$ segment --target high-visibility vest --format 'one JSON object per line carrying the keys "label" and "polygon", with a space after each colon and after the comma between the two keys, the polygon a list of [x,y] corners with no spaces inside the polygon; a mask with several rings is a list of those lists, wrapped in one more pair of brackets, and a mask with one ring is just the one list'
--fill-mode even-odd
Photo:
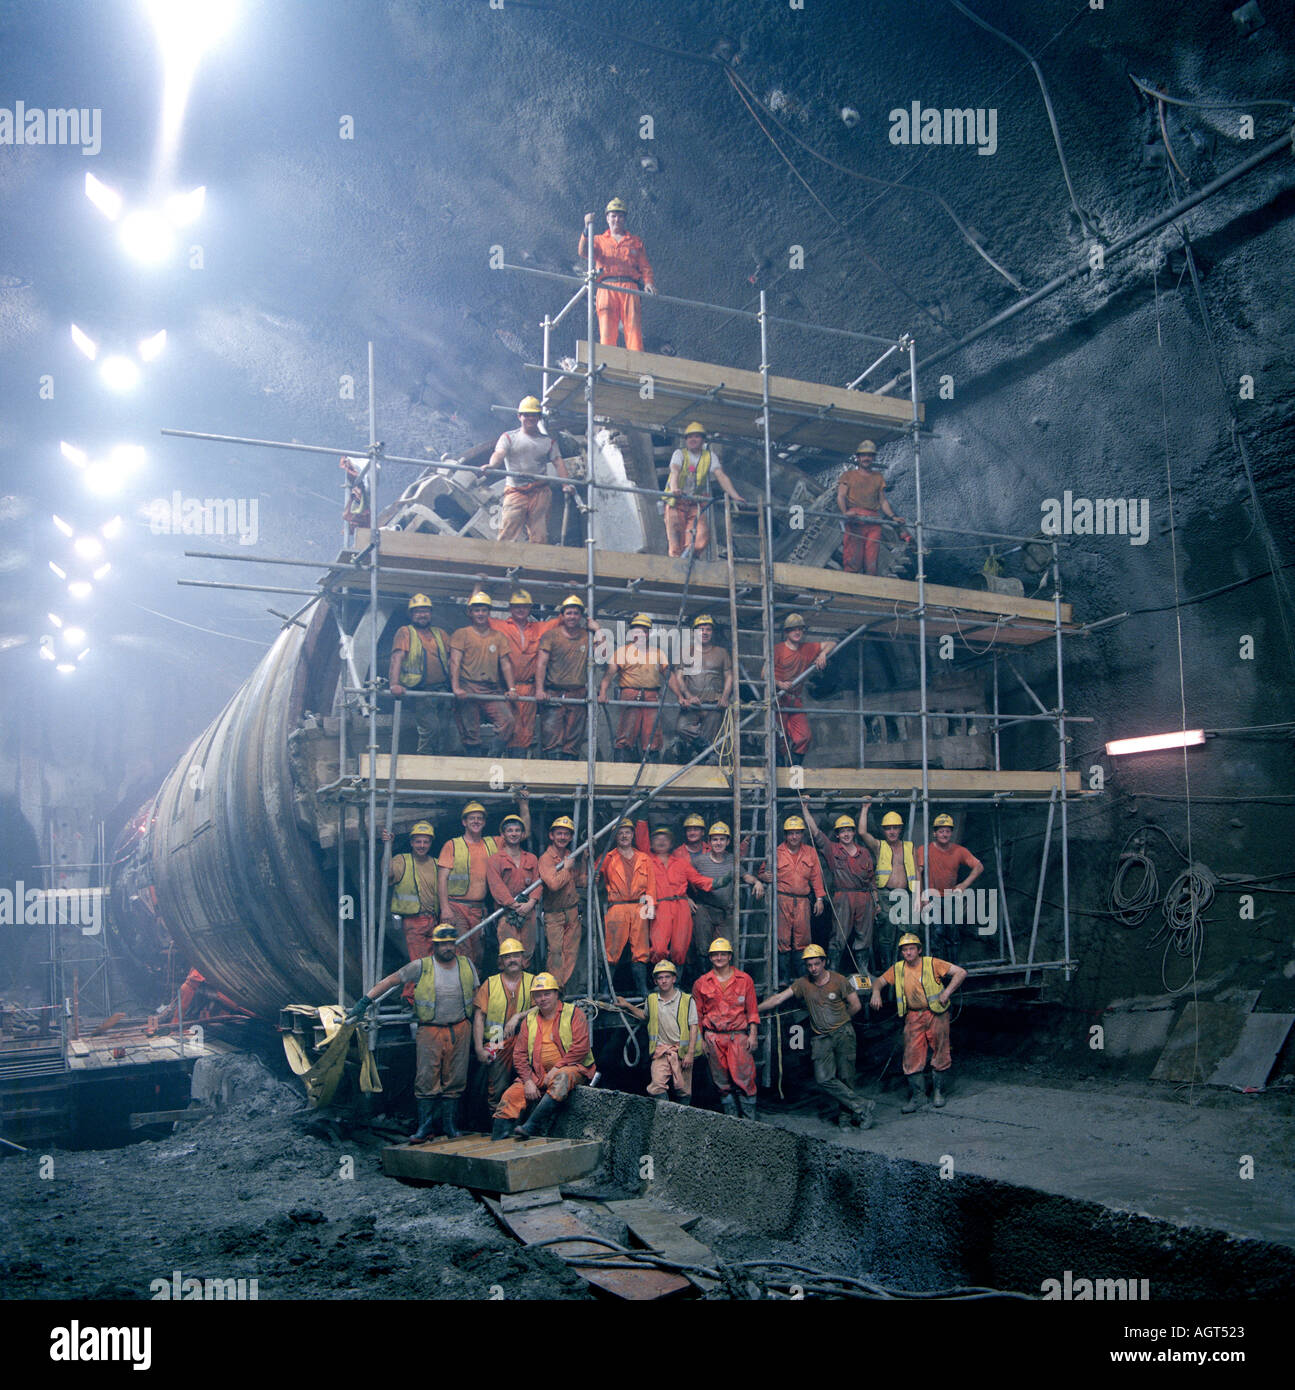
{"label": "high-visibility vest", "polygon": [[[496,974],[487,979],[487,1007],[485,1017],[485,1033],[487,1042],[497,1043],[503,1040],[507,1009],[508,997],[501,974]],[[530,992],[534,974],[523,972],[520,978],[519,990],[516,996],[516,1013],[525,1012],[530,1006]]]}
{"label": "high-visibility vest", "polygon": [[[426,651],[416,628],[410,625],[403,629],[408,635],[409,645],[403,656],[399,683],[406,688],[414,689],[421,685],[426,673]],[[449,668],[449,657],[443,640],[438,630],[433,629],[433,635],[443,671],[448,674]]]}
{"label": "high-visibility vest", "polygon": [[[878,850],[875,880],[880,887],[888,887],[892,866],[892,846],[888,840],[883,839]],[[916,891],[918,876],[915,863],[913,842],[905,840],[902,843],[905,874],[911,891]]]}
{"label": "high-visibility vest", "polygon": [[[455,837],[451,842],[453,849],[453,863],[447,883],[447,895],[452,898],[465,896],[470,886],[470,859],[468,843],[464,837]],[[494,837],[486,836],[482,840],[491,856],[498,852],[498,844]]]}
{"label": "high-visibility vest", "polygon": [[[935,1014],[947,1012],[948,1004],[940,1003],[936,997],[942,988],[935,978],[931,956],[922,956],[922,982],[930,1010]],[[908,1006],[905,992],[904,979],[905,962],[900,960],[895,963],[895,985],[897,1009],[898,1016],[902,1018],[907,1011]]]}
{"label": "high-visibility vest", "polygon": [[[659,1032],[659,995],[654,991],[647,995],[647,1022],[649,1050],[655,1050]],[[689,1035],[688,1014],[692,996],[680,990],[678,994],[676,1016],[679,1030],[680,1046],[684,1045]]]}
{"label": "high-visibility vest", "polygon": [[[572,1018],[574,1014],[574,1005],[565,1002],[561,1007],[559,1018],[559,1040],[564,1052],[569,1052],[573,1044]],[[527,1016],[527,1056],[534,1061],[539,1019],[538,1007],[530,1010]],[[587,1067],[594,1065],[595,1059],[591,1049],[580,1064]]]}
{"label": "high-visibility vest", "polygon": [[[434,957],[422,957],[420,975],[414,989],[414,1003],[419,1023],[431,1023],[434,1018],[436,1002],[436,973]],[[471,1016],[474,987],[472,965],[465,956],[456,956],[459,979],[463,995],[464,1011],[465,1018]]]}
{"label": "high-visibility vest", "polygon": [[[420,915],[424,912],[419,892],[419,881],[412,852],[403,856],[403,873],[391,892],[390,910],[393,914],[401,916],[413,916]],[[433,864],[429,857],[428,863]]]}
{"label": "high-visibility vest", "polygon": [[[666,506],[675,506],[680,495],[687,498],[709,496],[708,476],[711,463],[711,454],[708,447],[704,447],[694,470],[690,455],[686,449],[681,451],[683,461],[679,482],[680,486],[678,494],[668,494],[666,501]],[[683,485],[687,478],[689,486]]]}

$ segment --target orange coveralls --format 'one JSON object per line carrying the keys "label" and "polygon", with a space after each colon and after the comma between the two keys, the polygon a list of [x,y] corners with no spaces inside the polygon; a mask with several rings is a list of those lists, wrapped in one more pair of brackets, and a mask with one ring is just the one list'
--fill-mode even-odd
{"label": "orange coveralls", "polygon": [[712,969],[700,977],[693,986],[693,995],[711,1077],[721,1095],[727,1095],[735,1085],[744,1096],[756,1095],[755,1067],[749,1044],[749,1025],[759,1021],[755,985],[750,975],[734,968],[728,982],[721,982]]}
{"label": "orange coveralls", "polygon": [[647,922],[639,897],[646,895],[654,899],[657,892],[652,857],[636,849],[628,863],[618,848],[613,848],[603,857],[598,870],[606,885],[608,897],[604,916],[607,960],[614,968],[629,941],[633,962],[647,963],[649,959],[649,938]]}
{"label": "orange coveralls", "polygon": [[[804,843],[795,853],[783,842],[777,848],[778,903],[777,934],[779,952],[801,950],[810,944],[811,899],[825,897],[825,890],[819,858],[812,846]],[[771,882],[767,864],[762,865],[757,876],[763,881]]]}
{"label": "orange coveralls", "polygon": [[539,858],[539,875],[543,881],[542,906],[547,946],[547,967],[562,988],[571,977],[577,964],[581,936],[580,896],[587,884],[587,857],[582,855],[575,866],[559,869],[559,865],[566,856],[559,854],[551,844]]}
{"label": "orange coveralls", "polygon": [[[778,718],[793,753],[799,755],[806,753],[813,742],[808,717],[803,713],[802,682],[794,692],[778,693]],[[823,643],[804,641],[796,649],[786,642],[778,643],[774,649],[774,673],[776,682],[792,682],[812,665],[822,650]]]}
{"label": "orange coveralls", "polygon": [[[504,847],[487,860],[486,876],[494,908],[513,908],[516,896],[539,879],[539,862],[535,854],[522,850],[519,862],[514,860]],[[521,941],[525,949],[524,970],[531,970],[537,936],[537,921],[539,909],[539,892],[528,894],[530,911],[514,908],[517,920],[510,923],[508,912],[496,922],[497,939],[499,943],[514,936]]]}
{"label": "orange coveralls", "polygon": [[[599,322],[600,343],[615,346],[623,322],[626,349],[643,351],[639,296],[604,287],[609,283],[619,282],[638,288],[654,285],[654,275],[640,237],[626,233],[618,242],[609,230],[594,236],[594,258],[599,274],[596,306]],[[583,260],[587,253],[586,235],[581,235],[577,252]]]}
{"label": "orange coveralls", "polygon": [[648,751],[658,752],[664,747],[664,736],[659,715],[659,704],[669,671],[669,665],[664,653],[655,647],[648,647],[632,641],[615,650],[611,664],[618,669],[617,698],[622,701],[636,701],[640,703],[620,706],[618,715],[614,745],[617,750],[630,749],[640,754]]}
{"label": "orange coveralls", "polygon": [[[491,617],[489,626],[506,639],[513,668],[515,689],[519,696],[534,697],[536,673],[540,639],[559,624],[557,618],[540,621],[532,620],[520,627],[512,618],[498,619]],[[508,745],[509,750],[529,750],[534,740],[537,707],[533,700],[511,703],[514,722]]]}
{"label": "orange coveralls", "polygon": [[565,1100],[574,1086],[589,1082],[594,1068],[583,1066],[583,1059],[590,1051],[588,1025],[579,1008],[572,1013],[572,1047],[567,1053],[562,1050],[559,1034],[560,1011],[550,1020],[538,1019],[533,1054],[527,1051],[527,1024],[525,1019],[518,1030],[513,1046],[513,1064],[518,1077],[506,1090],[493,1118],[518,1119],[528,1107],[523,1083],[529,1079],[543,1092],[559,1103]]}
{"label": "orange coveralls", "polygon": [[[693,905],[687,894],[687,888],[691,886],[708,893],[713,886],[713,880],[696,871],[689,853],[679,854],[680,846],[663,859],[654,854],[650,855],[657,891],[655,895],[656,909],[650,933],[651,961],[654,965],[667,957],[679,968],[685,964],[692,935]],[[641,820],[636,823],[636,844],[640,851],[647,851],[649,842],[648,824]]]}

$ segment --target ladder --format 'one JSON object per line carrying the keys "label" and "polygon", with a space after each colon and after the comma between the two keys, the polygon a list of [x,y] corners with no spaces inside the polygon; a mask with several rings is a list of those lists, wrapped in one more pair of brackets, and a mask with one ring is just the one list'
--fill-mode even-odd
{"label": "ladder", "polygon": [[[778,729],[773,671],[774,642],[772,578],[765,508],[757,509],[755,535],[737,530],[732,502],[725,497],[726,551],[730,627],[735,675],[730,756],[725,770],[730,779],[733,797],[734,846],[740,873],[753,873],[767,861],[771,878],[762,902],[751,901],[744,907],[742,891],[735,891],[733,931],[737,965],[753,977],[759,997],[766,997],[778,988],[778,962],[776,945],[777,745]],[[760,598],[759,616],[742,618],[738,599],[753,597],[749,586],[739,587],[735,566],[744,560],[757,564],[764,578],[753,596]],[[764,1085],[771,1083],[772,1053],[767,1029],[762,1031],[757,1057]],[[744,759],[756,776],[744,786],[742,776]],[[743,719],[757,711],[759,715],[739,731]]]}

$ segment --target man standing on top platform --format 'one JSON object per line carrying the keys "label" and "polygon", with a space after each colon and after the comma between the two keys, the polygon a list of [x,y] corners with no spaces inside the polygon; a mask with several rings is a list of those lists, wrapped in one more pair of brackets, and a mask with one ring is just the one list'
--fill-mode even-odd
{"label": "man standing on top platform", "polygon": [[894,521],[903,521],[895,513],[884,494],[885,478],[876,461],[876,445],[870,440],[862,440],[854,455],[855,466],[844,471],[838,482],[836,499],[839,511],[846,517],[842,564],[845,572],[877,575],[881,526],[863,519],[884,515]]}
{"label": "man standing on top platform", "polygon": [[797,679],[812,667],[823,671],[836,643],[806,642],[806,621],[802,615],[793,612],[784,619],[784,641],[774,647],[774,675],[778,696],[778,714],[780,734],[776,755],[781,764],[787,757],[793,765],[803,765],[805,756],[813,742],[808,718],[803,712],[803,682]]}
{"label": "man standing on top platform", "polygon": [[686,428],[683,448],[675,450],[670,461],[665,491],[666,496],[664,517],[670,558],[678,558],[690,552],[704,558],[710,536],[709,504],[712,496],[711,479],[740,507],[743,501],[722,467],[718,451],[707,444],[703,426],[694,420]]}
{"label": "man standing on top platform", "polygon": [[[627,286],[653,296],[656,292],[653,271],[640,238],[626,232],[627,208],[622,199],[614,196],[605,207],[608,230],[593,237],[594,260],[598,273],[596,308],[599,324],[600,343],[615,346],[623,322],[626,349],[643,351],[639,296],[612,287]],[[587,255],[587,238],[594,221],[594,213],[586,213],[584,219],[585,229],[580,238],[577,252],[583,262]]]}
{"label": "man standing on top platform", "polygon": [[[520,541],[523,536],[532,544],[548,544],[548,522],[553,490],[545,480],[551,467],[554,476],[565,479],[569,476],[555,440],[539,431],[542,406],[535,396],[527,396],[520,402],[518,410],[519,429],[501,434],[484,472],[506,471],[507,481],[502,500],[498,540],[505,543]],[[563,490],[569,495],[575,491],[569,483]]]}
{"label": "man standing on top platform", "polygon": [[490,627],[505,638],[512,667],[513,683],[518,699],[512,702],[513,730],[508,742],[508,752],[529,757],[535,734],[537,705],[533,700],[520,697],[535,697],[539,645],[543,636],[559,624],[558,617],[537,621],[532,618],[533,600],[525,588],[516,588],[509,599],[510,615],[508,619],[489,618]]}
{"label": "man standing on top platform", "polygon": [[514,675],[507,640],[491,626],[491,596],[478,589],[469,598],[467,608],[469,624],[455,631],[450,640],[450,679],[455,699],[455,716],[465,755],[472,756],[482,753],[481,719],[482,713],[494,725],[495,737],[487,756],[501,756],[513,735],[514,722],[511,707],[503,696],[515,694]]}

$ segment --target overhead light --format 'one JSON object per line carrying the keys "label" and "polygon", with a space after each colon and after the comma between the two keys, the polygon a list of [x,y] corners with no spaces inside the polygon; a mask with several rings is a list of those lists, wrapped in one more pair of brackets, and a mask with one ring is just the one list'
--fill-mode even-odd
{"label": "overhead light", "polygon": [[65,675],[75,672],[76,668],[75,664],[64,662],[57,665],[56,670]]}
{"label": "overhead light", "polygon": [[73,527],[68,523],[56,514],[51,517],[56,528],[65,536],[70,538],[73,534]]}
{"label": "overhead light", "polygon": [[121,516],[115,516],[102,526],[100,530],[105,539],[111,540],[116,538],[121,533],[123,526],[123,522]]}
{"label": "overhead light", "polygon": [[39,654],[42,659],[50,661],[54,661],[57,659],[52,640],[48,635],[41,637],[39,648]]}
{"label": "overhead light", "polygon": [[49,568],[59,579],[63,580],[67,577],[66,572],[51,560],[49,563]]}
{"label": "overhead light", "polygon": [[114,355],[105,359],[100,368],[101,379],[110,389],[121,391],[133,389],[137,385],[140,375],[139,367],[130,359],[121,355]]}
{"label": "overhead light", "polygon": [[146,265],[158,265],[168,259],[174,251],[175,239],[171,224],[159,213],[150,209],[138,209],[128,214],[121,223],[120,240],[123,249],[134,259]]}
{"label": "overhead light", "polygon": [[1106,753],[1111,756],[1115,756],[1199,745],[1205,743],[1205,734],[1203,729],[1195,729],[1112,741],[1105,744]]}
{"label": "overhead light", "polygon": [[88,456],[84,451],[64,441],[60,441],[60,451],[63,457],[78,467],[84,468],[88,461]]}
{"label": "overhead light", "polygon": [[164,350],[167,340],[167,334],[165,328],[149,337],[140,341],[138,345],[139,355],[144,362],[150,362],[156,359]]}
{"label": "overhead light", "polygon": [[93,591],[93,586],[89,581],[79,580],[70,582],[67,586],[69,595],[74,599],[81,600],[89,597]]}
{"label": "overhead light", "polygon": [[78,557],[87,560],[97,560],[103,553],[103,544],[97,537],[88,535],[78,537],[74,543],[73,548]]}
{"label": "overhead light", "polygon": [[47,613],[48,620],[57,628],[63,628],[63,623],[60,617],[52,612]]}
{"label": "overhead light", "polygon": [[90,360],[95,360],[98,351],[97,344],[75,324],[71,324],[71,336],[75,346]]}
{"label": "overhead light", "polygon": [[180,227],[186,226],[197,220],[203,209],[205,201],[206,186],[200,186],[187,193],[170,195],[164,205],[166,217],[173,226]]}
{"label": "overhead light", "polygon": [[63,630],[62,636],[69,646],[78,647],[84,644],[86,639],[86,633],[84,629],[77,627],[69,626]]}
{"label": "overhead light", "polygon": [[77,662],[80,663],[86,657],[89,655],[89,647],[77,654]]}
{"label": "overhead light", "polygon": [[111,451],[109,457],[113,463],[117,466],[130,471],[134,471],[143,466],[146,459],[146,452],[142,446],[121,444],[116,446]]}
{"label": "overhead light", "polygon": [[111,569],[111,563],[105,563],[93,572],[93,577],[96,581],[100,581],[107,576]]}
{"label": "overhead light", "polygon": [[85,195],[109,220],[116,221],[121,211],[123,203],[122,196],[112,188],[102,182],[92,174],[87,172],[85,179]]}
{"label": "overhead light", "polygon": [[234,0],[144,0],[144,8],[154,25],[168,83],[187,75],[189,80],[204,52],[219,42],[231,28],[238,9]]}

